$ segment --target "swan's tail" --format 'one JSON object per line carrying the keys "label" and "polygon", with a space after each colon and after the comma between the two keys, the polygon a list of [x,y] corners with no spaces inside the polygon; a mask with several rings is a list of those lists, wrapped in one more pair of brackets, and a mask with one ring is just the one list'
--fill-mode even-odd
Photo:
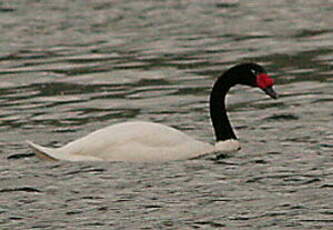
{"label": "swan's tail", "polygon": [[36,155],[38,157],[42,159],[43,159],[51,161],[58,161],[58,159],[54,156],[56,156],[55,149],[51,148],[44,147],[36,144],[32,142],[27,140],[26,142]]}

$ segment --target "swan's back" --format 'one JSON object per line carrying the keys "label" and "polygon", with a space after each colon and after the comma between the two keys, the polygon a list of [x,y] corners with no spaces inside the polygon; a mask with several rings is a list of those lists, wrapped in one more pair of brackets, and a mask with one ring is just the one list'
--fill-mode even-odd
{"label": "swan's back", "polygon": [[136,162],[145,161],[158,161],[179,160],[193,158],[214,151],[214,147],[210,144],[198,141],[187,135],[173,128],[156,123],[139,121],[141,122],[128,122],[112,125],[94,132],[84,137],[69,143],[61,148],[55,149],[50,148],[38,149],[38,145],[34,144],[33,148],[39,150],[52,158],[75,161],[82,160],[96,160],[119,161],[132,161]]}

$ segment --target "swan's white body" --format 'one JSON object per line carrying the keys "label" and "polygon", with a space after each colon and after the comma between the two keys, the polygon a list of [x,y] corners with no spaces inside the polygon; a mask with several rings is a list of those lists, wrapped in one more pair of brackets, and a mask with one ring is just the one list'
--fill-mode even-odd
{"label": "swan's white body", "polygon": [[240,149],[239,141],[231,139],[226,141],[219,141],[214,145],[196,140],[182,132],[170,127],[156,123],[137,121],[135,122],[129,122],[121,123],[109,126],[96,131],[88,135],[59,148],[49,148],[43,147],[28,141],[28,143],[37,155],[43,158],[55,160],[80,161],[118,161],[141,162],[151,162],[175,160],[193,159],[210,153],[219,152],[232,152]]}

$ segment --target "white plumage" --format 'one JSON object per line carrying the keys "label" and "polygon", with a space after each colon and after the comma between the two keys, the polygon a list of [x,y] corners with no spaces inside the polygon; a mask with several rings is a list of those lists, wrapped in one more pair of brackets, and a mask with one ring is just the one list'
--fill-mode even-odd
{"label": "white plumage", "polygon": [[238,140],[219,142],[215,145],[199,141],[182,132],[170,127],[156,123],[139,121],[135,122],[128,122],[116,124],[93,132],[86,136],[69,143],[63,147],[57,148],[49,148],[43,147],[28,141],[31,148],[42,158],[57,160],[80,161],[112,161],[149,162],[176,160],[181,160],[195,158],[217,151],[234,151],[240,148]]}

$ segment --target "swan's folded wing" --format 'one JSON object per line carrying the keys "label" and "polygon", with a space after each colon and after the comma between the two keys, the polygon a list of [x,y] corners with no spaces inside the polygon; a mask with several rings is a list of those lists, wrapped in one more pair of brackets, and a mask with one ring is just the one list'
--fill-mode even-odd
{"label": "swan's folded wing", "polygon": [[58,149],[54,148],[50,148],[44,147],[27,140],[26,142],[33,151],[37,156],[38,157],[45,160],[54,161],[62,160],[77,161],[97,161],[102,160],[92,156],[85,156],[73,154],[68,154],[64,153]]}

